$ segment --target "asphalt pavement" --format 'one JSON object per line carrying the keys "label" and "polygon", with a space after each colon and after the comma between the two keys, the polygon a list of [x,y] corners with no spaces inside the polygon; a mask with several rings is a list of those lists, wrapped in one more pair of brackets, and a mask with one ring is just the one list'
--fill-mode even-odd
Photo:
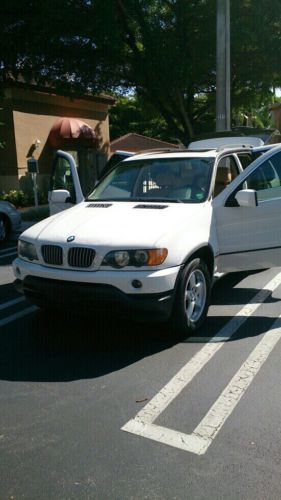
{"label": "asphalt pavement", "polygon": [[14,290],[11,264],[16,247],[16,241],[7,243],[0,252],[0,494],[1,499],[12,499],[151,500],[279,500],[281,496],[280,470],[281,440],[280,358],[281,354],[281,268],[225,275],[214,287],[207,321],[197,334],[179,342],[170,336],[163,326],[135,324],[129,314],[125,321],[114,317],[98,318],[92,309],[83,317],[76,310],[71,314],[44,314],[30,304]]}

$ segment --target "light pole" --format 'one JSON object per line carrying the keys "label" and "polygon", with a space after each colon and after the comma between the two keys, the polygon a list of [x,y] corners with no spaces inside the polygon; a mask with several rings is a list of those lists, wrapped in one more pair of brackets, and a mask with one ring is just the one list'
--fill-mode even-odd
{"label": "light pole", "polygon": [[231,116],[230,93],[230,0],[217,0],[217,19],[216,66],[216,131],[231,130]]}

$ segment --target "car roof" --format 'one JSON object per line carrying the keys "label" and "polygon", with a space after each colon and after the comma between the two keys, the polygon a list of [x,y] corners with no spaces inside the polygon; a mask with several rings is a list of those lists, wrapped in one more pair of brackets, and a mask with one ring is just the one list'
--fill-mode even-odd
{"label": "car roof", "polygon": [[227,146],[231,147],[231,145],[235,145],[236,147],[245,145],[246,146],[254,146],[256,147],[264,145],[264,141],[258,137],[244,136],[237,136],[234,134],[233,136],[221,137],[217,137],[201,140],[194,141],[189,144],[188,149],[194,149],[192,150],[199,149],[197,150],[208,148],[216,148],[220,146]]}
{"label": "car roof", "polygon": [[215,157],[217,153],[215,149],[207,149],[209,150],[199,151],[192,151],[184,150],[186,151],[176,152],[174,151],[169,153],[169,152],[153,152],[149,153],[149,152],[133,155],[135,156],[128,158],[125,160],[126,162],[131,161],[144,159],[165,158],[177,158],[196,157],[200,158],[201,157]]}
{"label": "car roof", "polygon": [[215,131],[202,134],[199,135],[194,138],[194,141],[204,140],[217,138],[230,137],[236,136],[237,137],[249,137],[247,136],[259,138],[266,144],[276,142],[281,139],[281,134],[279,130],[275,128],[265,128],[245,126],[234,126],[231,130]]}
{"label": "car roof", "polygon": [[215,148],[208,148],[201,150],[191,150],[187,149],[181,150],[156,150],[148,151],[140,153],[137,153],[129,158],[127,158],[123,161],[127,162],[139,160],[150,159],[154,159],[177,158],[210,158],[210,157],[214,158],[218,156],[218,154],[233,153],[238,153],[250,151],[253,149],[250,145],[244,146],[240,145],[236,145],[233,147],[229,147],[222,146]]}

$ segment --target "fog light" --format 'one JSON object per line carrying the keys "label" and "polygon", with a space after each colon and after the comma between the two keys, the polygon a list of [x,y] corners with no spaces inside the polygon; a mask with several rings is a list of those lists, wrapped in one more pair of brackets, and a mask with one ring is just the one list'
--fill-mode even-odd
{"label": "fog light", "polygon": [[142,287],[142,282],[138,280],[136,280],[136,279],[132,281],[132,285],[133,287],[138,289]]}

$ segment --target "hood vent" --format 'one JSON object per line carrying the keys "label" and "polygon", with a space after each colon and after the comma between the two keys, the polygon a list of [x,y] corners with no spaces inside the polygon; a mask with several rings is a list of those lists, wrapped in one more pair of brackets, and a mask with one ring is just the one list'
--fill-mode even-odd
{"label": "hood vent", "polygon": [[168,205],[164,205],[154,204],[151,205],[147,204],[140,204],[135,206],[132,208],[147,209],[163,209],[168,207]]}
{"label": "hood vent", "polygon": [[110,203],[91,203],[89,204],[88,204],[86,208],[107,208],[113,205]]}

